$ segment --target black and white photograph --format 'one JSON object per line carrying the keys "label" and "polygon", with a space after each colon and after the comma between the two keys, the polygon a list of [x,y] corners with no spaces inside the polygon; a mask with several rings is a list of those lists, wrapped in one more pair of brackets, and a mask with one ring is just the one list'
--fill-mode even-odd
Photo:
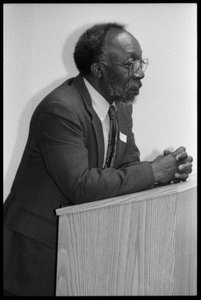
{"label": "black and white photograph", "polygon": [[197,3],[4,3],[3,8],[3,296],[197,296],[197,69]]}

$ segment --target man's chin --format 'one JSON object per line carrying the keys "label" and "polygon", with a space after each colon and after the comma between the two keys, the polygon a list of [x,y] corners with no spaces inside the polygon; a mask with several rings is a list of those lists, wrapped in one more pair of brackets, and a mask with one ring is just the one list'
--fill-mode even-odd
{"label": "man's chin", "polygon": [[133,105],[136,101],[139,94],[139,89],[135,88],[132,89],[130,88],[126,91],[117,86],[113,86],[109,84],[108,87],[108,91],[109,97],[111,100],[111,102],[114,102],[119,103],[123,105]]}
{"label": "man's chin", "polygon": [[122,100],[122,99],[117,100],[116,102],[117,102],[123,105],[131,105],[135,104],[138,98],[139,93],[135,95],[129,95],[129,97],[126,97],[128,98]]}

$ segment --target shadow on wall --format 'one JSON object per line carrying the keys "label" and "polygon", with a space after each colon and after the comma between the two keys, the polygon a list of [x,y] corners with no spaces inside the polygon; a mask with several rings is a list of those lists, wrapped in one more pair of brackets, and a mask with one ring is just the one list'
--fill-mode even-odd
{"label": "shadow on wall", "polygon": [[[62,57],[63,63],[69,75],[69,77],[76,76],[78,72],[75,66],[73,55],[75,46],[79,38],[86,30],[94,25],[94,23],[90,23],[92,24],[86,24],[72,32],[65,41],[62,53]],[[75,72],[76,70],[76,74]]]}
{"label": "shadow on wall", "polygon": [[23,153],[27,138],[28,134],[28,130],[30,122],[33,112],[38,104],[41,102],[44,97],[50,93],[50,92],[69,78],[77,75],[78,71],[75,66],[73,55],[75,45],[80,36],[85,30],[94,24],[89,24],[81,27],[82,28],[77,29],[71,33],[65,41],[63,49],[61,49],[61,58],[65,67],[67,74],[65,77],[57,79],[44,88],[34,95],[32,99],[27,103],[20,116],[20,120],[17,127],[18,127],[15,145],[14,145],[8,168],[5,175],[4,186],[4,200],[6,199],[10,191],[11,186],[20,161]]}
{"label": "shadow on wall", "polygon": [[[7,171],[5,175],[4,184],[4,200],[5,200],[9,193],[13,182],[14,177],[18,167],[24,150],[28,135],[28,131],[30,122],[33,112],[40,101],[53,89],[64,81],[64,79],[57,79],[52,83],[48,86],[43,89],[39,92],[29,101],[27,101],[27,104],[21,113],[20,117],[19,122],[17,125],[17,135],[15,138],[15,145],[14,145],[12,154],[10,159],[9,164]],[[12,136],[12,133],[10,133],[10,136]]]}

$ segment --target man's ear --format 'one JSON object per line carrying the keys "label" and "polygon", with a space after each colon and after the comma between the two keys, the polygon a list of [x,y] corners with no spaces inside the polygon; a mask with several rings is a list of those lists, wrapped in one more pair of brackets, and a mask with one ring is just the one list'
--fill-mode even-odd
{"label": "man's ear", "polygon": [[99,63],[93,63],[91,66],[91,71],[94,76],[98,78],[101,78],[102,76],[102,71]]}

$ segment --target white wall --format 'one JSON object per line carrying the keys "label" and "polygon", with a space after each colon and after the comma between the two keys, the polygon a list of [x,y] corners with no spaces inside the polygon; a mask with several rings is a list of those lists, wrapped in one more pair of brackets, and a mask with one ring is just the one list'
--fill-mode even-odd
{"label": "white wall", "polygon": [[68,78],[78,74],[72,56],[75,44],[82,32],[97,22],[117,21],[128,24],[127,28],[139,41],[143,50],[143,57],[148,57],[150,61],[143,84],[138,102],[134,105],[134,130],[137,144],[141,151],[141,160],[151,160],[166,148],[174,149],[182,145],[186,146],[188,153],[194,156],[194,172],[196,172],[197,124],[197,70],[196,66],[197,60],[196,4],[179,4],[4,4],[4,183],[4,199],[8,194],[27,139],[29,122],[34,109],[47,93]]}

